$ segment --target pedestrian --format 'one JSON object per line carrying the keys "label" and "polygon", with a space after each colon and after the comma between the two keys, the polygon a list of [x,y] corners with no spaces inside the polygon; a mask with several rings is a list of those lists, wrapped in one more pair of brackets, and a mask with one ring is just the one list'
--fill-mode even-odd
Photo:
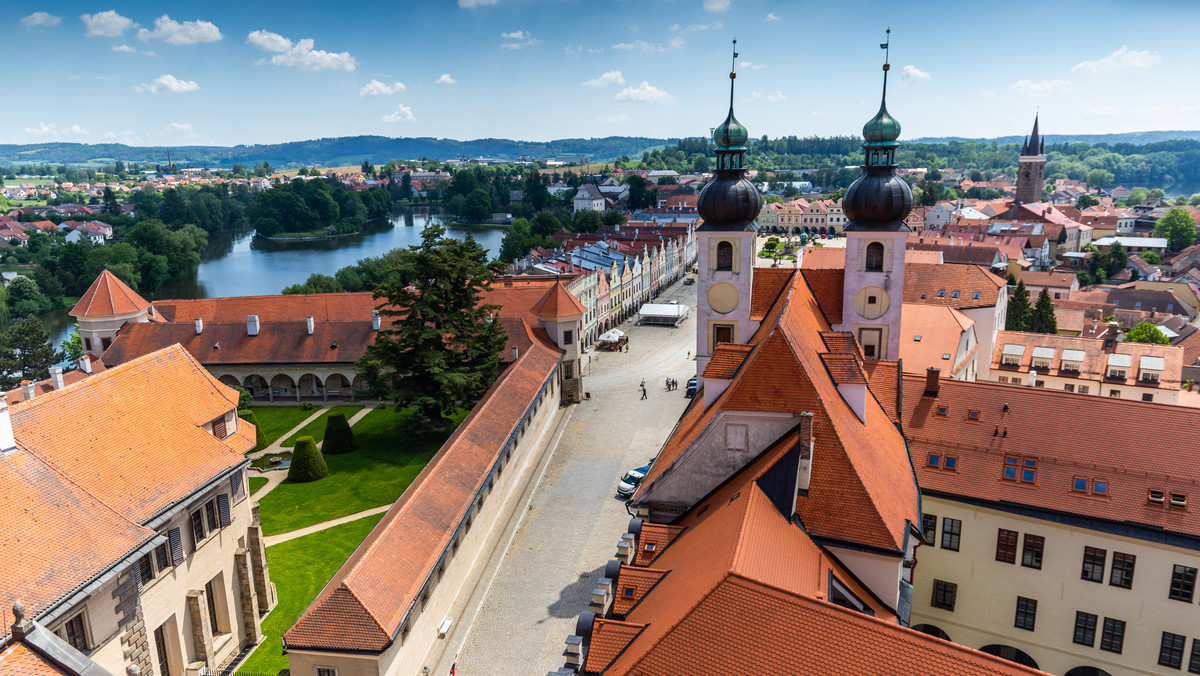
{"label": "pedestrian", "polygon": [[645,378],[642,378],[640,385],[640,387],[644,389],[645,387]]}
{"label": "pedestrian", "polygon": [[690,360],[690,349],[687,353],[687,359]]}
{"label": "pedestrian", "polygon": [[671,388],[671,382],[670,378],[666,378],[665,381],[665,390],[670,392]]}
{"label": "pedestrian", "polygon": [[647,399],[647,391],[644,385],[641,388],[641,399],[643,400]]}

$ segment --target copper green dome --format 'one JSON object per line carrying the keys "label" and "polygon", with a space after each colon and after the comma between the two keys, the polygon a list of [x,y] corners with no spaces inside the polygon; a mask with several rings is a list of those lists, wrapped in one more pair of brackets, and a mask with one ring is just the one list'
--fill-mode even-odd
{"label": "copper green dome", "polygon": [[901,124],[888,113],[885,103],[881,103],[881,107],[876,115],[864,125],[863,132],[864,139],[868,143],[892,142],[899,138],[901,130]]}
{"label": "copper green dome", "polygon": [[731,107],[726,119],[716,128],[713,134],[714,141],[718,147],[733,148],[745,147],[749,137],[747,129],[738,122]]}

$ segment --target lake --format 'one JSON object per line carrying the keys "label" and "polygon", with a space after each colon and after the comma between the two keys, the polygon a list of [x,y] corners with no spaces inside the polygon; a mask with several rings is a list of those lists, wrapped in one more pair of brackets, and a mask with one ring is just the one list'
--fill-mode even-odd
{"label": "lake", "polygon": [[[155,294],[141,294],[149,300],[173,298],[200,298],[278,294],[288,285],[304,282],[313,272],[332,276],[339,269],[366,257],[378,256],[393,249],[421,244],[421,230],[430,222],[444,223],[448,217],[442,213],[419,207],[396,207],[388,220],[369,224],[361,234],[322,240],[298,241],[272,241],[254,237],[252,229],[212,234],[194,277],[161,287]],[[471,227],[447,226],[447,236],[460,239],[472,236],[493,256],[497,255],[505,231],[504,227]],[[72,321],[65,309],[40,316],[56,347],[67,337]]]}

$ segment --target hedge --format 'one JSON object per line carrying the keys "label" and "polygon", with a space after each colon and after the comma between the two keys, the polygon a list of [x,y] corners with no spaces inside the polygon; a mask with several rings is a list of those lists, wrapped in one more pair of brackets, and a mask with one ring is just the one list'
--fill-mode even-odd
{"label": "hedge", "polygon": [[313,438],[309,436],[299,438],[294,449],[287,479],[295,483],[304,483],[318,480],[328,475],[329,470]]}
{"label": "hedge", "polygon": [[333,411],[326,416],[326,427],[322,449],[324,454],[342,454],[354,451],[357,447],[353,432],[343,411]]}

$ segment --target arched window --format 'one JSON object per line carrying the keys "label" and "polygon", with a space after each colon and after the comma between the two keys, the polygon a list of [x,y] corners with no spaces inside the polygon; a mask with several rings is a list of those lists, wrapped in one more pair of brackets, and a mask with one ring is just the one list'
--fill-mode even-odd
{"label": "arched window", "polygon": [[883,271],[884,246],[879,242],[872,242],[867,245],[865,259],[865,270],[870,271]]}
{"label": "arched window", "polygon": [[723,270],[728,271],[733,269],[733,247],[731,242],[727,241],[721,241],[717,244],[716,259],[716,270]]}

